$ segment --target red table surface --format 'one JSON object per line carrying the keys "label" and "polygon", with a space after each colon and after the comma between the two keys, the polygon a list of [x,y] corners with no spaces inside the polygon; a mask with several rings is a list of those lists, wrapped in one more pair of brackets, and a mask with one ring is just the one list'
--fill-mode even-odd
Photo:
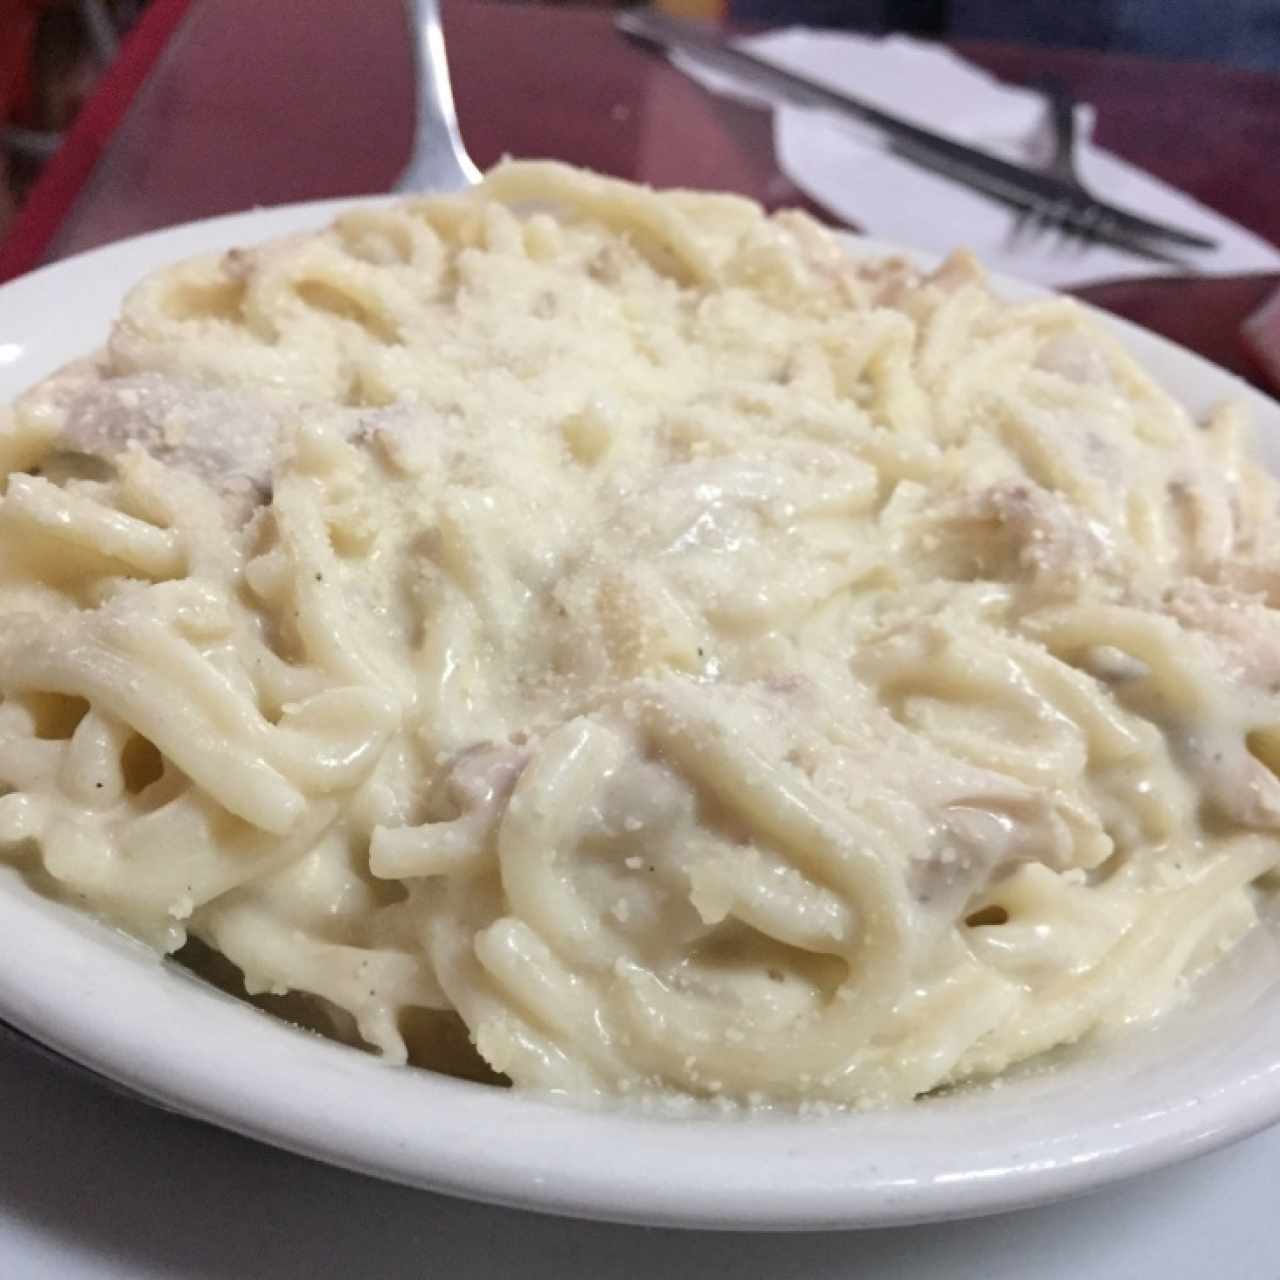
{"label": "red table surface", "polygon": [[[410,138],[410,72],[401,0],[154,0],[142,25],[33,195],[27,211],[0,250],[0,277],[132,234],[203,216],[260,205],[385,190],[405,162]],[[504,155],[549,156],[654,184],[737,190],[774,207],[805,201],[777,167],[767,113],[712,97],[664,62],[619,40],[605,11],[446,0],[445,25],[463,135],[481,167]],[[1027,82],[1051,73],[1098,110],[1098,141],[1275,242],[1280,242],[1280,203],[1275,190],[1274,161],[1280,130],[1280,77],[1200,64],[962,41],[957,50],[1007,80]],[[1280,280],[1279,276],[1216,280],[1150,280],[1090,287],[1077,292],[1246,374],[1254,373],[1238,340],[1238,323]]]}

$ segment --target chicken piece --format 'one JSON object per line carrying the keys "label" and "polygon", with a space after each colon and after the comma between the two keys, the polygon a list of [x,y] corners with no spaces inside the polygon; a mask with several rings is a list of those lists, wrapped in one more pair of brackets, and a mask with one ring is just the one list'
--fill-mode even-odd
{"label": "chicken piece", "polygon": [[958,497],[926,527],[924,549],[938,552],[946,562],[937,567],[944,576],[964,578],[994,578],[1026,582],[1052,595],[1076,590],[1080,581],[1113,567],[1117,552],[1109,530],[1061,495],[1028,481],[1006,481]]}
{"label": "chicken piece", "polygon": [[57,426],[60,451],[111,461],[129,448],[138,448],[167,465],[200,478],[244,509],[245,514],[269,496],[272,457],[282,424],[281,410],[262,396],[200,385],[162,374],[142,373],[106,379],[88,362],[78,362],[29,393],[19,404],[19,412],[31,415]]}
{"label": "chicken piece", "polygon": [[1231,679],[1256,690],[1272,693],[1280,691],[1280,614],[1264,605],[1259,598],[1225,586],[1187,580],[1165,594],[1164,607],[1182,626],[1206,638]]}

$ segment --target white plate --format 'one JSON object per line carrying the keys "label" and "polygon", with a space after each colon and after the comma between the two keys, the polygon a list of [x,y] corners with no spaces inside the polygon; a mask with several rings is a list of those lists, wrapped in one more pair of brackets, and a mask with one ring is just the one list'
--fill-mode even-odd
{"label": "white plate", "polygon": [[[1280,925],[1257,930],[1209,979],[1187,1006],[1161,1023],[1003,1084],[890,1112],[819,1119],[663,1119],[614,1110],[575,1109],[417,1071],[388,1069],[371,1057],[284,1025],[210,988],[111,930],[37,897],[7,868],[0,872],[0,1016],[58,1051],[157,1101],[285,1148],[397,1181],[518,1206],[639,1223],[752,1228],[867,1226],[996,1212],[1076,1193],[1210,1149],[1280,1119]],[[234,215],[140,237],[60,263],[0,288],[0,404],[63,362],[99,345],[127,287],[144,272],[186,255],[323,224],[349,200]],[[1108,318],[1137,357],[1194,411],[1231,396],[1250,402],[1269,465],[1280,472],[1280,406],[1219,369],[1147,332]],[[1035,296],[1032,287],[1000,280],[1005,296]]]}

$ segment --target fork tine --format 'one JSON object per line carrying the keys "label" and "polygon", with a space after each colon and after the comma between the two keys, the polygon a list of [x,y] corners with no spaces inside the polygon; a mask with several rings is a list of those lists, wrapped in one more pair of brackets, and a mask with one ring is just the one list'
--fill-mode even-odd
{"label": "fork tine", "polygon": [[1026,204],[1019,207],[1015,219],[1009,238],[1010,249],[1015,249],[1031,243],[1041,238],[1049,225],[1047,221],[1049,207],[1042,199],[1031,199]]}
{"label": "fork tine", "polygon": [[1063,238],[1066,211],[1060,201],[1051,201],[1044,207],[1041,217],[1041,227],[1043,235],[1046,240],[1054,239],[1059,246]]}
{"label": "fork tine", "polygon": [[1007,237],[1007,243],[1010,250],[1015,250],[1023,244],[1033,232],[1034,205],[1019,206],[1015,213],[1014,220]]}
{"label": "fork tine", "polygon": [[1060,248],[1082,250],[1088,243],[1083,234],[1079,221],[1070,205],[1064,201],[1058,201],[1052,207],[1051,211],[1054,229],[1057,233],[1057,243]]}
{"label": "fork tine", "polygon": [[1104,234],[1102,212],[1096,204],[1091,203],[1082,208],[1065,200],[1060,200],[1051,207],[1052,221],[1062,247],[1071,249],[1080,255],[1099,242],[1099,237]]}
{"label": "fork tine", "polygon": [[1104,211],[1094,206],[1091,211],[1094,215],[1092,225],[1094,233],[1099,236],[1105,237],[1117,234],[1120,230],[1116,220]]}
{"label": "fork tine", "polygon": [[1015,229],[1020,232],[1020,238],[1013,244],[1041,241],[1050,236],[1056,231],[1062,231],[1064,210],[1060,202],[1050,202],[1040,201],[1029,205],[1020,213]]}
{"label": "fork tine", "polygon": [[1059,247],[1081,254],[1097,244],[1117,244],[1126,251],[1183,271],[1194,270],[1192,264],[1125,232],[1123,225],[1111,216],[1107,209],[1092,201],[1083,204],[1063,198],[1055,201],[1030,201],[1020,205],[1006,242],[1011,252],[1037,239],[1056,235]]}
{"label": "fork tine", "polygon": [[1063,211],[1061,202],[1056,200],[1045,203],[1042,207],[1040,217],[1040,228],[1043,235],[1047,238],[1061,232],[1063,221]]}
{"label": "fork tine", "polygon": [[1091,204],[1085,210],[1076,228],[1076,236],[1080,253],[1084,252],[1098,244],[1097,231],[1100,219],[1101,213],[1097,206]]}

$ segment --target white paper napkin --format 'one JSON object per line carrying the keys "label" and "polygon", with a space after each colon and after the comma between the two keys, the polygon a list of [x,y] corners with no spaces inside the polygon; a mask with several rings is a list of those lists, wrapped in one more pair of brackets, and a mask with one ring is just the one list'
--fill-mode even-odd
{"label": "white paper napkin", "polygon": [[[838,217],[861,226],[871,236],[909,246],[944,251],[964,244],[995,271],[1059,287],[1099,280],[1165,273],[1177,269],[1109,247],[1066,243],[1057,234],[1017,235],[1014,214],[998,203],[891,154],[871,130],[840,114],[794,106],[690,57],[677,54],[675,63],[711,90],[773,107],[775,144],[780,168],[802,191]],[[1053,149],[1047,109],[1041,95],[1004,84],[943,48],[903,37],[880,38],[795,28],[740,41],[743,47],[775,64],[856,96],[920,125],[1028,165],[1044,164]],[[1081,106],[1077,167],[1088,189],[1112,203],[1192,231],[1200,231],[1220,242],[1217,250],[1186,255],[1197,271],[1212,274],[1280,270],[1280,251],[1237,224],[1089,141],[1093,109]]]}

